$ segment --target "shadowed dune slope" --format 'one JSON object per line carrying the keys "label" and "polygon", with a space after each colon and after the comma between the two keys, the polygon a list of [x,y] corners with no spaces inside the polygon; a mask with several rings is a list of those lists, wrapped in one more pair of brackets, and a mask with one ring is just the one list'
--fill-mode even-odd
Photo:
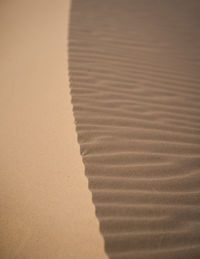
{"label": "shadowed dune slope", "polygon": [[200,1],[175,0],[165,1],[143,0],[84,0],[72,0],[69,46],[69,64],[72,100],[78,138],[85,169],[100,225],[100,230],[105,240],[105,249],[111,259],[131,259],[200,258],[200,111],[200,42],[199,25]]}

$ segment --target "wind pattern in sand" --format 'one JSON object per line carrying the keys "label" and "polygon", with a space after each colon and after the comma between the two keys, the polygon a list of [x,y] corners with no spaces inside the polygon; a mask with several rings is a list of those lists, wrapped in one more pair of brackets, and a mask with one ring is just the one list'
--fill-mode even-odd
{"label": "wind pattern in sand", "polygon": [[78,138],[85,169],[100,225],[100,229],[105,241],[105,250],[111,259],[185,259],[200,259],[200,70],[200,1],[176,0],[157,1],[156,0],[72,0],[69,46],[69,66],[72,101]]}

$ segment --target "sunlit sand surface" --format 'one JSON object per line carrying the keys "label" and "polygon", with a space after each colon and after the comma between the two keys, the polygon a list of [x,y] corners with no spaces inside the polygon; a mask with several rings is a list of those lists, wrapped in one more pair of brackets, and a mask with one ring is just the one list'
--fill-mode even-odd
{"label": "sunlit sand surface", "polygon": [[1,58],[0,95],[1,100],[0,107],[1,120],[0,133],[1,144],[0,194],[0,226],[1,230],[0,245],[0,259],[67,259],[106,258],[97,220],[95,214],[81,158],[76,136],[69,89],[67,45],[67,38],[69,14],[69,1],[60,0],[56,1],[42,0],[34,1],[26,0],[12,1],[0,1],[1,39],[0,54]]}

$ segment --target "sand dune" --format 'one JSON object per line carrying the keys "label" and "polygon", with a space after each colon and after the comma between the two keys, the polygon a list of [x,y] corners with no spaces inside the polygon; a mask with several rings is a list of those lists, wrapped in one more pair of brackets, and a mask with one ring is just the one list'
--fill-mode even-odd
{"label": "sand dune", "polygon": [[176,258],[200,258],[200,145],[200,52],[199,17],[200,5],[199,1],[185,1],[109,0],[105,1],[91,0],[73,0],[71,11],[69,49],[69,63],[72,99],[77,132],[86,174],[89,180],[89,187],[92,193],[100,228],[105,240],[105,249],[111,259],[149,258],[155,259]]}
{"label": "sand dune", "polygon": [[84,174],[84,170],[77,141],[69,89],[67,54],[66,46],[68,35],[68,25],[70,6],[70,0],[41,0],[35,1],[29,0],[7,1],[0,1],[1,36],[0,61],[0,113],[1,117],[0,136],[0,233],[0,259],[100,259],[107,258],[103,248],[103,239],[99,231],[99,226],[91,199],[91,194],[88,189],[88,181]]}

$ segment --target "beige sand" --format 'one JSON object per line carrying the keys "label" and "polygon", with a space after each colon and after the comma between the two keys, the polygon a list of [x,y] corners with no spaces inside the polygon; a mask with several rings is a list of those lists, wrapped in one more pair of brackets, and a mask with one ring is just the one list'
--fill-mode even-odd
{"label": "beige sand", "polygon": [[0,94],[1,98],[0,109],[1,116],[0,147],[1,158],[0,187],[1,220],[0,259],[62,259],[106,258],[103,247],[103,240],[100,235],[98,223],[95,216],[87,181],[85,176],[75,132],[70,99],[67,69],[67,55],[66,42],[69,13],[69,1],[63,0],[54,1],[46,0],[23,0],[15,1],[8,0],[0,2],[1,38],[0,54],[1,58]]}
{"label": "beige sand", "polygon": [[69,67],[71,81],[72,99],[80,146],[89,182],[89,186],[92,191],[101,230],[104,236],[106,250],[111,259],[200,259],[200,253],[200,72],[200,42],[199,25],[200,1],[174,0],[159,1],[153,0],[73,0],[71,13]]}

